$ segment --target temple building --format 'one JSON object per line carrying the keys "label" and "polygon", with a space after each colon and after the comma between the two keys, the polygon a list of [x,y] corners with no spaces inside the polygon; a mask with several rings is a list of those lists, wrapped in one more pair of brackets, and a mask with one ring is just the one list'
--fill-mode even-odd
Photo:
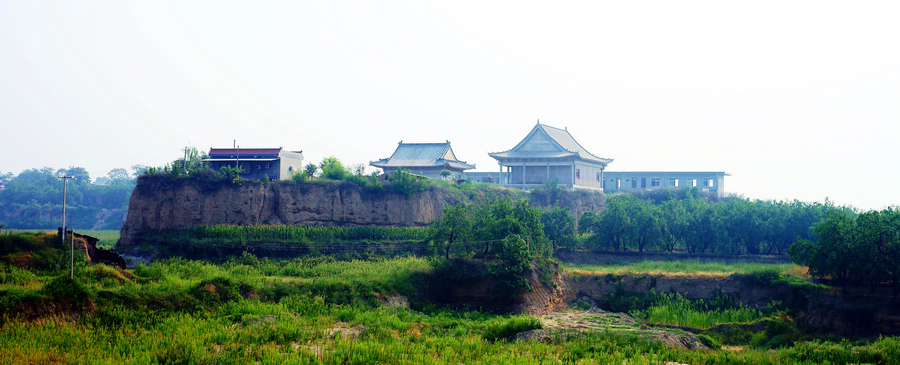
{"label": "temple building", "polygon": [[500,164],[499,184],[526,189],[534,188],[554,179],[561,185],[568,185],[578,189],[602,190],[604,182],[603,172],[613,159],[599,157],[590,153],[579,144],[566,129],[560,129],[538,123],[525,138],[509,151],[489,153]]}
{"label": "temple building", "polygon": [[451,147],[449,141],[442,143],[405,143],[400,141],[397,148],[390,157],[370,162],[371,166],[383,169],[385,174],[391,174],[399,168],[407,170],[414,174],[436,179],[442,179],[440,174],[442,170],[449,170],[454,176],[467,170],[474,169],[475,165],[458,160]]}
{"label": "temple building", "polygon": [[579,144],[566,129],[561,129],[538,123],[521,142],[508,151],[489,153],[500,165],[499,171],[487,172],[471,172],[466,174],[475,181],[500,184],[508,187],[532,189],[556,178],[558,185],[578,189],[596,190],[608,192],[644,190],[667,188],[696,187],[705,191],[715,192],[720,195],[724,193],[724,177],[732,175],[721,171],[643,171],[639,172],[613,171],[606,169],[613,159],[598,157],[590,153]]}

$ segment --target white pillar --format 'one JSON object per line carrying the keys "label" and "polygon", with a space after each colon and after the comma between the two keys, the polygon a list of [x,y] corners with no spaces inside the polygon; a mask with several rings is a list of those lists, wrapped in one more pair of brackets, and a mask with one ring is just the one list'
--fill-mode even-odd
{"label": "white pillar", "polygon": [[526,164],[523,162],[522,168],[523,166],[522,179],[523,177],[522,185],[525,185],[526,183]]}

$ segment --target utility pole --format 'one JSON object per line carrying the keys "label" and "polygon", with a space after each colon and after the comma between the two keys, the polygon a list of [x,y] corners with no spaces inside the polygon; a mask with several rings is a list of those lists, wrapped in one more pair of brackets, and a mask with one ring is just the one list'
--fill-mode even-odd
{"label": "utility pole", "polygon": [[186,146],[184,149],[184,155],[183,166],[183,170],[187,171],[187,156],[189,148],[189,147]]}
{"label": "utility pole", "polygon": [[[64,246],[67,234],[66,219],[66,200],[67,180],[72,178],[71,176],[63,175],[58,177],[63,180],[64,183],[62,213],[62,243]],[[74,279],[74,238],[71,242],[70,267],[70,278]]]}

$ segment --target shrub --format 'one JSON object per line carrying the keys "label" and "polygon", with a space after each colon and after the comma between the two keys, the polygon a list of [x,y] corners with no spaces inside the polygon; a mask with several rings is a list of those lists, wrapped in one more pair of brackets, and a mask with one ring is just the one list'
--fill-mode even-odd
{"label": "shrub", "polygon": [[531,316],[522,316],[518,317],[513,317],[506,320],[490,323],[487,327],[482,338],[492,341],[503,340],[508,340],[517,334],[521,332],[542,328],[542,324],[539,319]]}
{"label": "shrub", "polygon": [[60,303],[78,307],[88,307],[92,306],[91,294],[85,286],[78,281],[70,278],[69,275],[63,275],[55,278],[45,285],[42,290],[43,293],[55,301]]}
{"label": "shrub", "polygon": [[716,350],[721,348],[722,344],[716,340],[707,335],[703,334],[697,334],[696,336],[701,343],[708,348]]}
{"label": "shrub", "polygon": [[341,161],[336,158],[332,156],[324,158],[321,162],[319,166],[321,170],[320,177],[333,180],[343,180],[345,176],[350,174],[347,170],[343,165]]}
{"label": "shrub", "polygon": [[407,170],[399,168],[390,175],[390,180],[396,191],[404,195],[409,196],[417,192],[420,192],[425,190],[427,186],[419,177],[413,175]]}

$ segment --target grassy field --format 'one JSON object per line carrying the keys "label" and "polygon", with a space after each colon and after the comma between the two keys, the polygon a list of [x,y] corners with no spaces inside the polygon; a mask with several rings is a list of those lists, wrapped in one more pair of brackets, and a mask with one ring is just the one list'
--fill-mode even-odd
{"label": "grassy field", "polygon": [[[801,338],[770,350],[766,332],[756,333],[735,352],[724,350],[687,350],[604,331],[590,331],[571,336],[552,337],[546,342],[512,342],[514,334],[543,327],[534,317],[489,314],[477,311],[450,309],[418,301],[427,283],[426,279],[440,259],[408,257],[343,261],[324,256],[275,261],[247,254],[214,263],[180,259],[162,260],[130,270],[78,264],[75,281],[68,280],[68,271],[52,261],[51,253],[32,256],[31,267],[19,268],[7,260],[14,254],[0,251],[0,364],[72,363],[125,364],[181,363],[192,364],[298,363],[353,364],[662,364],[671,363],[694,364],[796,364],[899,363],[900,339],[885,338],[870,342],[831,342]],[[648,311],[645,320],[713,311],[716,305],[702,305],[671,295],[650,308],[661,308],[659,316]],[[54,245],[43,241],[53,235],[22,238],[36,251]],[[411,298],[413,308],[385,306],[399,297]],[[0,248],[10,248],[8,237],[0,237]],[[725,321],[744,322],[747,318],[735,317]]]}
{"label": "grassy field", "polygon": [[684,261],[644,261],[621,265],[581,265],[561,264],[561,268],[568,273],[576,275],[605,275],[609,274],[620,275],[641,275],[679,277],[703,277],[722,278],[734,274],[749,274],[757,272],[774,270],[783,274],[803,279],[808,279],[805,268],[794,264],[771,264],[749,263],[725,263],[694,260]]}
{"label": "grassy field", "polygon": [[[77,230],[78,234],[86,235],[98,238],[99,240],[97,245],[102,248],[109,249],[115,246],[120,236],[120,230]],[[14,230],[8,230],[0,234],[10,234],[28,232],[38,233],[45,232],[51,232],[49,231]]]}
{"label": "grassy field", "polygon": [[[731,362],[753,364],[852,362],[893,363],[900,354],[900,342],[889,337],[870,344],[803,342],[774,351],[750,348],[741,352],[684,350],[610,333],[594,332],[543,343],[508,341],[515,333],[541,327],[531,316],[492,315],[474,311],[458,311],[428,306],[416,310],[383,306],[378,299],[393,294],[410,292],[410,273],[427,272],[432,263],[420,258],[341,262],[325,259],[276,262],[244,256],[219,265],[174,259],[139,267],[132,272],[98,266],[78,268],[76,290],[58,291],[67,280],[51,277],[38,278],[39,285],[19,280],[8,280],[2,287],[6,309],[17,298],[23,299],[18,310],[6,312],[0,332],[0,364],[56,363],[307,363],[346,364],[394,363],[413,364],[514,364],[547,363],[656,364],[668,361],[694,364]],[[26,318],[29,300],[68,309],[36,318]]]}

